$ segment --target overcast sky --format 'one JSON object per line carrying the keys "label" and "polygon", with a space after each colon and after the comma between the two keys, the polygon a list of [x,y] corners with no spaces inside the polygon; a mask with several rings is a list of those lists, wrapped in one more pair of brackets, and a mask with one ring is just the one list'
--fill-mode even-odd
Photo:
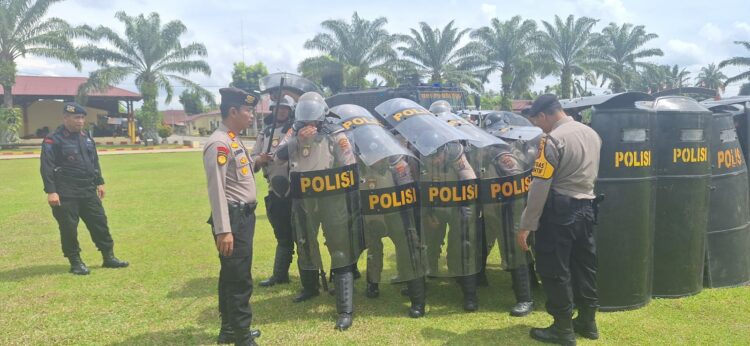
{"label": "overcast sky", "polygon": [[[159,13],[163,21],[180,20],[188,27],[187,34],[183,36],[183,43],[198,42],[205,44],[208,50],[207,60],[213,70],[210,77],[196,75],[190,77],[213,92],[231,82],[232,63],[243,60],[248,63],[264,62],[270,71],[296,71],[297,64],[306,57],[315,56],[319,52],[304,50],[303,43],[321,31],[319,23],[328,19],[350,19],[355,10],[362,18],[371,19],[382,16],[388,19],[387,30],[392,33],[407,33],[421,21],[441,27],[454,19],[458,28],[476,28],[488,25],[490,17],[506,20],[515,15],[528,19],[552,21],[555,15],[589,16],[600,20],[594,30],[598,31],[611,22],[645,25],[647,31],[660,35],[648,45],[661,48],[666,55],[652,59],[654,63],[679,65],[688,68],[694,78],[701,67],[734,56],[749,56],[750,52],[732,41],[739,40],[750,41],[750,7],[747,0],[688,1],[594,0],[543,1],[539,0],[493,1],[422,1],[389,0],[369,1],[305,1],[297,0],[275,1],[236,1],[230,0],[210,2],[203,0],[67,0],[52,6],[49,15],[64,18],[72,24],[106,25],[121,33],[124,27],[113,17],[120,9],[130,15],[153,12]],[[85,64],[81,72],[68,65],[53,60],[28,57],[18,62],[19,75],[85,76],[97,67],[93,64]],[[537,81],[533,89],[540,90],[546,85],[559,82],[554,78]],[[159,108],[181,108],[176,96],[170,105],[164,105],[162,96]],[[727,88],[726,96],[737,95],[741,82]],[[488,88],[499,90],[499,78],[494,75]],[[128,81],[119,86],[135,92],[135,85]],[[729,76],[737,74],[738,69],[726,68],[723,72]]]}

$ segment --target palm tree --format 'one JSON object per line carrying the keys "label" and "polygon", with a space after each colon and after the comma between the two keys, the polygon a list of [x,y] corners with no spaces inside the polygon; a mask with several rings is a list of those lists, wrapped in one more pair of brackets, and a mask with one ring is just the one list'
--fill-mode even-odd
{"label": "palm tree", "polygon": [[667,74],[667,88],[681,88],[688,84],[690,77],[689,78],[690,72],[685,68],[681,68],[676,64],[671,67],[667,66],[662,67],[666,68]]}
{"label": "palm tree", "polygon": [[534,41],[537,36],[537,27],[535,22],[531,20],[522,20],[520,16],[515,16],[502,23],[496,18],[492,18],[490,26],[486,26],[473,31],[469,36],[474,40],[466,46],[466,50],[479,60],[475,64],[485,69],[487,74],[501,72],[501,83],[502,99],[509,102],[503,102],[503,108],[508,111],[511,95],[524,93],[534,81],[534,66],[532,57]]}
{"label": "palm tree", "polygon": [[117,84],[129,77],[134,77],[136,86],[143,97],[142,118],[146,138],[158,139],[155,130],[160,121],[156,106],[156,100],[159,89],[166,92],[166,103],[171,102],[174,92],[173,82],[178,82],[198,93],[208,102],[213,102],[212,94],[184,76],[194,72],[210,75],[212,71],[205,61],[199,59],[191,60],[195,57],[203,57],[207,55],[206,47],[199,43],[193,43],[183,46],[179,39],[187,30],[184,24],[176,20],[162,25],[158,13],[152,13],[147,17],[142,14],[135,17],[129,16],[123,12],[119,12],[114,16],[125,25],[125,36],[121,37],[108,27],[100,26],[94,32],[95,38],[105,40],[111,47],[91,44],[81,48],[80,53],[83,58],[93,60],[100,64],[103,68],[90,73],[89,81],[79,88],[80,97],[84,97],[89,91],[106,89],[109,85]]}
{"label": "palm tree", "polygon": [[59,0],[5,0],[0,2],[0,85],[4,86],[3,107],[10,110],[13,106],[11,90],[15,83],[16,69],[16,60],[29,55],[50,58],[70,63],[80,71],[81,63],[75,48],[71,42],[71,38],[82,34],[81,28],[73,28],[62,19],[54,17],[50,18],[45,18],[50,6]]}
{"label": "palm tree", "polygon": [[300,65],[315,66],[326,66],[326,60],[330,58],[341,66],[343,73],[345,86],[366,87],[369,83],[366,76],[373,74],[379,76],[389,82],[395,80],[390,65],[398,57],[392,46],[396,39],[383,28],[387,21],[383,16],[371,21],[361,18],[355,11],[349,24],[344,20],[327,20],[321,23],[322,27],[329,32],[319,33],[312,39],[305,42],[304,48],[323,52],[323,56],[305,59]]}
{"label": "palm tree", "polygon": [[702,67],[696,79],[696,86],[698,86],[714,90],[724,90],[724,81],[728,78],[720,70],[715,64],[709,64],[708,66]]}
{"label": "palm tree", "polygon": [[412,66],[420,75],[431,83],[441,83],[450,82],[461,84],[477,85],[476,79],[477,74],[466,66],[466,53],[459,46],[461,38],[471,30],[469,29],[460,30],[453,27],[454,21],[450,21],[443,29],[433,28],[424,22],[419,22],[420,30],[411,29],[411,35],[399,35],[398,39],[405,44],[397,48],[403,55],[401,63]]}
{"label": "palm tree", "polygon": [[[738,81],[746,80],[750,80],[750,57],[732,57],[732,58],[719,62],[719,68],[723,68],[727,66],[734,66],[743,67],[748,69],[742,72],[737,75],[730,77],[725,81],[725,85]],[[750,41],[736,41],[733,43],[741,45],[750,51]]]}
{"label": "palm tree", "polygon": [[641,49],[647,42],[659,36],[652,33],[646,33],[644,26],[640,25],[636,26],[626,23],[621,26],[611,22],[600,34],[595,36],[595,41],[599,46],[599,56],[592,65],[604,77],[610,81],[610,88],[613,92],[618,93],[630,89],[634,71],[640,68],[645,68],[645,63],[638,60],[645,58],[664,55],[662,50],[657,48]]}
{"label": "palm tree", "polygon": [[592,40],[594,36],[591,31],[597,21],[591,18],[583,17],[576,19],[573,15],[569,15],[564,23],[560,17],[556,15],[554,25],[542,20],[544,30],[540,33],[537,50],[540,55],[542,66],[542,75],[556,74],[560,76],[561,92],[561,98],[571,98],[572,76],[582,74],[587,70],[596,52]]}

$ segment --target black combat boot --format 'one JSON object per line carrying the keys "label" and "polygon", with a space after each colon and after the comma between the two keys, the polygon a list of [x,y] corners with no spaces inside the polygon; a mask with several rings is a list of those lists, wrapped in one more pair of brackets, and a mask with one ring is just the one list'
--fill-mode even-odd
{"label": "black combat boot", "polygon": [[256,346],[255,338],[260,337],[260,330],[244,329],[239,330],[234,330],[235,339],[234,344],[237,346]]}
{"label": "black combat boot", "polygon": [[542,342],[568,346],[575,346],[576,342],[575,335],[573,331],[572,320],[570,317],[566,318],[558,318],[556,317],[553,324],[546,328],[531,328],[530,332],[530,336],[534,339]]}
{"label": "black combat boot", "polygon": [[353,300],[354,280],[354,276],[353,272],[339,272],[334,275],[334,282],[336,294],[336,304],[338,316],[335,326],[335,329],[343,331],[351,327],[353,320]]}
{"label": "black combat boot", "polygon": [[288,272],[292,259],[293,253],[292,249],[280,246],[276,246],[276,251],[272,276],[267,279],[260,282],[259,285],[262,287],[270,287],[276,284],[284,284],[290,282]]}
{"label": "black combat boot", "polygon": [[235,342],[235,333],[227,319],[223,314],[221,320],[221,325],[219,334],[217,338],[217,344],[231,344]]}
{"label": "black combat boot", "polygon": [[122,261],[115,257],[112,249],[107,250],[102,251],[103,262],[102,267],[107,268],[124,268],[129,266],[129,262]]}
{"label": "black combat boot", "polygon": [[366,297],[371,298],[375,298],[379,297],[379,292],[380,294],[379,288],[379,284],[377,283],[371,282],[368,278],[367,282]]}
{"label": "black combat boot", "polygon": [[90,271],[82,260],[79,254],[75,254],[68,257],[69,262],[70,264],[70,268],[69,272],[76,275],[89,275]]}
{"label": "black combat boot", "polygon": [[578,311],[578,315],[573,321],[573,326],[575,333],[579,334],[585,338],[595,340],[599,338],[598,330],[595,319],[596,308],[579,306]]}
{"label": "black combat boot", "polygon": [[409,316],[412,318],[419,318],[424,316],[425,314],[426,297],[425,290],[425,281],[424,277],[408,281],[407,286],[411,303],[411,306],[409,310]]}
{"label": "black combat boot", "polygon": [[531,295],[531,291],[528,267],[525,265],[510,271],[512,280],[512,286],[516,300],[516,305],[511,309],[510,313],[512,316],[519,317],[525,316],[532,312],[534,308],[533,300]]}
{"label": "black combat boot", "polygon": [[304,270],[300,269],[300,280],[302,285],[302,289],[298,295],[294,297],[293,302],[296,303],[302,302],[311,299],[320,295],[319,291],[319,287],[318,274],[316,270]]}
{"label": "black combat boot", "polygon": [[476,275],[470,275],[468,276],[459,277],[459,281],[463,292],[463,307],[465,311],[470,312],[478,311],[477,282]]}

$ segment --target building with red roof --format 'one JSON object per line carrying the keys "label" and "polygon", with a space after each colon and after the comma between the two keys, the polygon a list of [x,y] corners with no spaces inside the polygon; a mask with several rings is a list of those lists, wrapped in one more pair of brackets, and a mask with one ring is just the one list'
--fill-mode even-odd
{"label": "building with red roof", "polygon": [[[20,137],[33,137],[40,129],[47,128],[52,131],[61,123],[62,107],[63,102],[73,101],[78,93],[78,88],[89,79],[85,77],[20,76],[16,76],[16,82],[12,88],[13,103],[23,111],[23,125],[19,131]],[[87,110],[87,123],[102,127],[122,123],[123,118],[133,119],[133,103],[142,99],[140,94],[116,87],[109,87],[107,91],[90,93],[85,106]],[[120,113],[120,102],[124,102],[126,113]],[[4,92],[2,86],[0,86],[0,93]],[[110,118],[118,120],[111,122]]]}

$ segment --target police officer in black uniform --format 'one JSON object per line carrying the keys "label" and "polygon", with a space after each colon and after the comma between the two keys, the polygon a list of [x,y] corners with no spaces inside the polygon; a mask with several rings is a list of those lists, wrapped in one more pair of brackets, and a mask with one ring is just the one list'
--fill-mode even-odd
{"label": "police officer in black uniform", "polygon": [[113,252],[114,243],[109,230],[106,216],[101,200],[106,194],[94,140],[82,131],[85,123],[86,109],[79,104],[71,102],[63,105],[63,124],[45,138],[42,145],[41,160],[41,174],[52,212],[59,225],[63,253],[70,263],[70,272],[77,275],[88,275],[89,270],[80,257],[80,249],[77,237],[77,228],[80,218],[84,221],[98,250],[102,253],[104,268],[119,268],[126,267],[130,264],[116,258]]}
{"label": "police officer in black uniform", "polygon": [[260,286],[267,287],[290,282],[288,271],[294,254],[294,241],[291,222],[291,200],[288,189],[289,165],[284,161],[272,159],[276,150],[281,141],[292,125],[292,115],[294,111],[295,101],[291,96],[284,95],[281,100],[271,104],[271,111],[278,107],[275,117],[270,115],[264,119],[265,127],[257,139],[252,154],[252,158],[255,164],[255,171],[263,170],[263,175],[268,183],[268,194],[265,198],[266,213],[273,229],[277,243],[272,276],[260,282]]}

